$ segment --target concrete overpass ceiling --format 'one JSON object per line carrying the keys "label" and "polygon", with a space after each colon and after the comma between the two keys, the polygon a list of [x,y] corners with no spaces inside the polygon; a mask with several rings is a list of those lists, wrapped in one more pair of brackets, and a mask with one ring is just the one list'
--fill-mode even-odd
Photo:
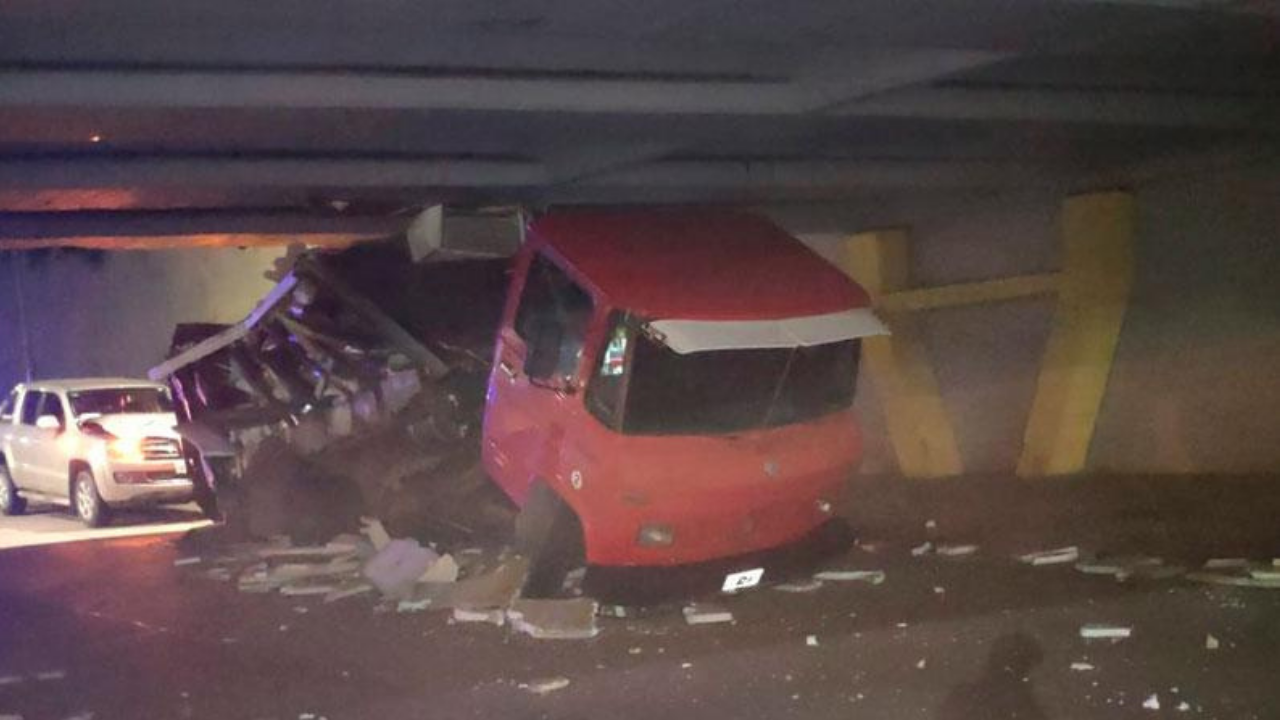
{"label": "concrete overpass ceiling", "polygon": [[272,233],[342,217],[352,227],[405,217],[417,207],[442,201],[478,205],[509,203],[855,201],[889,193],[1047,184],[1069,188],[1100,176],[1123,181],[1127,169],[1183,154],[1245,147],[1271,153],[1280,130],[1276,3],[1248,1],[970,0],[864,0],[857,2],[545,0],[226,2],[127,0],[111,3],[0,0],[0,212],[0,239],[53,238],[123,219],[123,227],[142,227],[162,213],[165,233],[186,227],[218,233],[271,217]]}

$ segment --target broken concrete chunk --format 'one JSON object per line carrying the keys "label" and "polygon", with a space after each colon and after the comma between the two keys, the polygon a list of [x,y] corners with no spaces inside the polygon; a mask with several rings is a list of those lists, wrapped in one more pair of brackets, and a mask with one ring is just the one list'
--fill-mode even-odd
{"label": "broken concrete chunk", "polygon": [[935,551],[937,555],[948,557],[960,557],[974,554],[978,549],[978,545],[974,544],[942,544],[937,546]]}
{"label": "broken concrete chunk", "polygon": [[345,583],[337,587],[323,598],[325,603],[331,603],[354,596],[373,591],[374,587],[370,584],[360,581]]}
{"label": "broken concrete chunk", "polygon": [[1076,563],[1079,559],[1079,549],[1075,546],[1069,546],[1050,550],[1029,553],[1019,556],[1019,562],[1036,566],[1069,563]]}
{"label": "broken concrete chunk", "polygon": [[1246,558],[1213,558],[1208,560],[1204,564],[1204,569],[1241,569],[1249,567],[1250,563]]}
{"label": "broken concrete chunk", "polygon": [[384,595],[392,597],[402,597],[408,594],[414,583],[440,558],[435,552],[427,548],[423,548],[416,540],[396,539],[388,542],[363,567],[363,575]]}
{"label": "broken concrete chunk", "polygon": [[514,629],[539,639],[586,639],[595,637],[599,631],[596,622],[597,602],[584,597],[566,600],[553,600],[518,599],[512,603],[506,614]]}
{"label": "broken concrete chunk", "polygon": [[1152,694],[1143,702],[1142,707],[1145,709],[1155,711],[1159,710],[1161,706],[1157,694]]}
{"label": "broken concrete chunk", "polygon": [[446,554],[441,556],[418,578],[418,582],[435,583],[449,583],[456,582],[459,575],[459,567],[452,555]]}
{"label": "broken concrete chunk", "polygon": [[822,580],[815,578],[809,580],[778,584],[773,587],[774,590],[790,593],[806,593],[815,591],[825,585]]}
{"label": "broken concrete chunk", "polygon": [[845,582],[861,581],[876,585],[882,584],[886,578],[884,571],[878,570],[829,570],[820,572],[814,575],[814,579],[820,581]]}
{"label": "broken concrete chunk", "polygon": [[361,532],[369,538],[369,540],[377,551],[381,551],[390,543],[391,539],[389,534],[386,530],[381,521],[371,518],[361,518],[363,525]]}
{"label": "broken concrete chunk", "polygon": [[1250,570],[1250,575],[1254,580],[1273,581],[1280,581],[1280,568],[1273,569],[1269,568],[1255,567]]}
{"label": "broken concrete chunk", "polygon": [[327,595],[335,591],[336,586],[332,584],[320,584],[297,583],[293,584],[286,584],[280,588],[280,595],[291,596]]}
{"label": "broken concrete chunk", "polygon": [[570,685],[570,679],[563,677],[548,678],[533,680],[526,683],[521,683],[519,687],[526,690],[531,693],[542,696],[564,689]]}
{"label": "broken concrete chunk", "polygon": [[198,564],[202,562],[202,557],[198,556],[190,556],[186,557],[178,558],[173,561],[173,565],[176,567]]}
{"label": "broken concrete chunk", "polygon": [[466,609],[479,610],[508,607],[518,595],[528,574],[528,561],[522,557],[516,556],[505,562],[492,572],[481,576],[465,579],[447,586],[450,606]]}
{"label": "broken concrete chunk", "polygon": [[455,622],[472,623],[479,622],[492,624],[496,626],[501,626],[505,624],[506,614],[502,609],[482,610],[470,610],[459,608],[454,608],[452,612],[452,616]]}
{"label": "broken concrete chunk", "polygon": [[1115,640],[1129,638],[1132,633],[1132,628],[1127,626],[1110,625],[1100,624],[1087,624],[1080,627],[1079,634],[1081,638],[1090,639],[1111,639]]}
{"label": "broken concrete chunk", "polygon": [[932,542],[926,542],[911,549],[911,555],[917,557],[923,556],[933,551],[934,547]]}
{"label": "broken concrete chunk", "polygon": [[1271,580],[1242,575],[1230,575],[1222,573],[1195,572],[1186,574],[1187,579],[1198,582],[1241,587],[1268,588],[1280,588],[1280,579]]}
{"label": "broken concrete chunk", "polygon": [[431,607],[432,603],[430,599],[424,599],[420,600],[400,600],[397,604],[396,611],[399,613],[407,613],[424,611]]}
{"label": "broken concrete chunk", "polygon": [[817,635],[808,635],[806,638],[806,646],[813,647],[818,647],[820,644]]}
{"label": "broken concrete chunk", "polygon": [[1220,642],[1213,634],[1206,634],[1205,649],[1212,651],[1220,649]]}
{"label": "broken concrete chunk", "polygon": [[708,603],[695,603],[683,607],[683,614],[687,624],[692,625],[709,624],[733,622],[734,618],[730,611],[719,605]]}
{"label": "broken concrete chunk", "polygon": [[1086,662],[1073,662],[1070,666],[1071,671],[1084,672],[1095,670],[1095,666]]}

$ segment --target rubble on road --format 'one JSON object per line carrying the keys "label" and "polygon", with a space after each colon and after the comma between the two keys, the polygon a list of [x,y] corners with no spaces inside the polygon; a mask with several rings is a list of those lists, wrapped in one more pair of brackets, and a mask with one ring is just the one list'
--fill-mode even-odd
{"label": "rubble on road", "polygon": [[912,556],[916,557],[920,557],[933,552],[934,546],[932,542],[927,541],[913,548],[910,551]]}
{"label": "rubble on road", "polygon": [[1072,662],[1069,668],[1073,671],[1082,672],[1086,672],[1096,670],[1095,666],[1087,662],[1079,661],[1077,662]]}
{"label": "rubble on road", "polygon": [[682,611],[685,620],[688,625],[712,624],[734,622],[734,616],[729,610],[719,605],[708,603],[694,603],[684,607]]}
{"label": "rubble on road", "polygon": [[579,598],[568,600],[542,599],[516,599],[505,612],[512,627],[518,631],[538,639],[587,639],[595,637],[599,632],[596,622],[597,603],[593,600]]}
{"label": "rubble on road", "polygon": [[1079,632],[1080,637],[1086,639],[1106,639],[1117,640],[1130,638],[1132,634],[1132,628],[1128,626],[1096,624],[1087,624],[1080,627]]}
{"label": "rubble on road", "polygon": [[962,557],[971,555],[976,553],[978,549],[978,545],[974,544],[940,544],[935,548],[935,553],[940,556],[949,557]]}
{"label": "rubble on road", "polygon": [[1029,553],[1018,556],[1018,560],[1023,563],[1034,566],[1069,563],[1074,563],[1079,560],[1080,554],[1078,546],[1068,546],[1060,548]]}
{"label": "rubble on road", "polygon": [[815,591],[825,586],[822,580],[814,578],[806,581],[800,581],[777,584],[773,586],[773,590],[789,593],[806,593]]}
{"label": "rubble on road", "polygon": [[571,684],[569,679],[564,677],[555,677],[533,680],[519,685],[520,688],[537,695],[546,695],[568,687]]}
{"label": "rubble on road", "polygon": [[873,585],[882,584],[886,578],[885,572],[880,570],[829,570],[816,573],[813,578],[818,581],[843,582],[866,582]]}
{"label": "rubble on road", "polygon": [[1214,651],[1220,649],[1220,641],[1213,634],[1207,634],[1205,641],[1205,650]]}
{"label": "rubble on road", "polygon": [[1203,568],[1208,570],[1213,569],[1241,569],[1249,567],[1250,561],[1245,558],[1211,558],[1204,563]]}
{"label": "rubble on road", "polygon": [[416,582],[441,558],[434,550],[422,547],[416,540],[392,539],[364,564],[362,570],[363,576],[385,596],[403,598],[412,591]]}

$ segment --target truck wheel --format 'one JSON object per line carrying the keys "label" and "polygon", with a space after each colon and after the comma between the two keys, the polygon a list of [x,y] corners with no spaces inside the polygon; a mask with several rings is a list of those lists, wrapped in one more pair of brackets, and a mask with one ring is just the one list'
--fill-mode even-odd
{"label": "truck wheel", "polygon": [[107,524],[110,518],[110,511],[108,507],[103,501],[98,491],[91,471],[82,467],[76,471],[73,482],[72,503],[74,511],[81,521],[90,527],[101,527]]}
{"label": "truck wheel", "polygon": [[554,597],[561,593],[566,576],[573,570],[586,564],[582,526],[575,512],[553,490],[539,482],[533,489],[527,502],[516,519],[515,537],[517,551],[529,560],[529,574],[524,587],[523,596],[533,598]]}
{"label": "truck wheel", "polygon": [[0,513],[9,516],[20,515],[25,512],[27,505],[26,499],[22,497],[13,482],[5,465],[0,463]]}

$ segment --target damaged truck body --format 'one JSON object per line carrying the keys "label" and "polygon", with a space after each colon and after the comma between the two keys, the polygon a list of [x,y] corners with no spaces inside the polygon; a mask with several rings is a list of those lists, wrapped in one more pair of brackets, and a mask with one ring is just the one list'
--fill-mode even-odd
{"label": "damaged truck body", "polygon": [[884,333],[862,288],[798,241],[763,219],[740,213],[692,210],[556,211],[530,221],[515,259],[413,262],[390,240],[339,252],[306,252],[247,320],[183,347],[152,373],[153,379],[168,378],[188,419],[210,427],[185,433],[202,450],[230,437],[222,455],[245,454],[244,440],[289,428],[293,444],[306,443],[308,422],[320,428],[318,445],[335,444],[393,416],[406,428],[425,454],[452,455],[451,473],[470,463],[483,471],[460,473],[502,490],[515,512],[514,543],[532,562],[532,592],[553,592],[566,572],[585,563],[604,572],[727,562],[726,591],[760,583],[755,554],[795,544],[827,526],[861,454],[861,438],[852,407],[861,337]]}

